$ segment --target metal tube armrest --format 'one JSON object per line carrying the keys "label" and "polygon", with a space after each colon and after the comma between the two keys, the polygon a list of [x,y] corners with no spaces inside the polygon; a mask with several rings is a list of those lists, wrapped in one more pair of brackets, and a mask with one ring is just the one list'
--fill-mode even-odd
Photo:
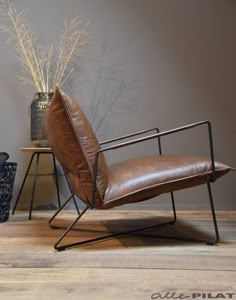
{"label": "metal tube armrest", "polygon": [[[139,135],[141,135],[147,133],[151,131],[156,131],[158,133],[160,132],[159,128],[156,127],[156,128],[147,129],[142,131],[137,132],[130,134],[115,138],[109,140],[103,141],[99,143],[100,145],[101,146],[102,146],[109,143],[113,143],[117,141],[118,141],[132,137]],[[158,142],[159,154],[162,154],[162,150],[160,137],[158,137]]]}
{"label": "metal tube armrest", "polygon": [[120,140],[125,139],[139,135],[141,135],[147,133],[151,131],[156,131],[158,133],[160,132],[158,128],[153,128],[149,129],[141,131],[126,135],[115,138],[108,140],[100,142],[99,144],[102,145],[115,142],[115,141],[119,141]]}

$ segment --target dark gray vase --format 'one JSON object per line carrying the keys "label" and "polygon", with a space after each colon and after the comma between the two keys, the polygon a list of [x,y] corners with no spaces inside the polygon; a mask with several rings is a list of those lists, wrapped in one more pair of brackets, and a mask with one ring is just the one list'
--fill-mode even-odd
{"label": "dark gray vase", "polygon": [[34,98],[31,104],[30,110],[31,120],[31,138],[32,144],[36,147],[44,147],[48,146],[47,138],[46,137],[43,128],[43,118],[46,107],[50,104],[51,99],[53,95],[53,93],[36,93]]}

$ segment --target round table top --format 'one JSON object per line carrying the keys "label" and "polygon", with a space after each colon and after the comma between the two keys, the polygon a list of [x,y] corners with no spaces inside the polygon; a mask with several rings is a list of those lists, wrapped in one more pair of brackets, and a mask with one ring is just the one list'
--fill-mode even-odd
{"label": "round table top", "polygon": [[20,150],[24,152],[43,152],[47,153],[48,151],[48,153],[52,152],[52,149],[49,147],[21,147]]}

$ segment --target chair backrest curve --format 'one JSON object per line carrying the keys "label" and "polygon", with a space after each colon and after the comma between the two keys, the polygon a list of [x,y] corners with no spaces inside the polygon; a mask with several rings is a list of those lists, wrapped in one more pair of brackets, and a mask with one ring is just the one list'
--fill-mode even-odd
{"label": "chair backrest curve", "polygon": [[[93,179],[93,168],[95,159],[95,155],[100,146],[95,134],[87,118],[78,103],[71,97],[57,87],[50,104],[47,108],[44,117],[43,126],[50,146],[57,159],[68,174],[73,192],[83,201],[91,203],[92,199]],[[107,185],[107,167],[104,155],[102,153],[99,156],[98,172],[97,177],[97,188],[94,207],[98,208],[103,205],[103,199]]]}

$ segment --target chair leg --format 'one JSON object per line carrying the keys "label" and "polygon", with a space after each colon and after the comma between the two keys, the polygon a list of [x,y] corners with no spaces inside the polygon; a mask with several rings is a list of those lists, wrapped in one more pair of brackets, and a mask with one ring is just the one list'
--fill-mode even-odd
{"label": "chair leg", "polygon": [[174,225],[175,224],[177,219],[176,212],[175,202],[174,198],[174,194],[175,193],[171,192],[171,199],[172,203],[173,217],[174,217],[172,225]]}
{"label": "chair leg", "polygon": [[71,186],[65,170],[63,167],[64,178],[65,177],[68,187],[72,195],[73,194],[73,196],[72,196],[75,207],[79,215],[79,212],[80,214],[79,208],[76,201],[75,196],[73,193],[72,188],[71,190]]}
{"label": "chair leg", "polygon": [[[56,216],[61,212],[68,202],[72,200],[74,195],[71,196],[52,217],[49,221],[49,226],[54,229],[66,229],[54,245],[55,250],[62,251],[68,248],[72,247],[91,243],[120,236],[133,235],[137,235],[150,238],[186,241],[192,242],[196,242],[205,243],[208,245],[212,245],[216,244],[219,240],[219,235],[214,205],[211,189],[210,183],[207,183],[210,202],[211,211],[214,227],[215,232],[215,236],[214,240],[198,239],[186,236],[168,236],[145,234],[140,232],[148,230],[167,225],[173,225],[176,221],[176,211],[175,207],[174,196],[172,192],[171,195],[172,204],[173,212],[173,220],[171,221],[161,223],[149,226],[139,228],[125,231],[117,232],[113,232],[102,230],[85,229],[75,228],[74,227],[81,217],[85,214],[89,207],[88,205],[82,212],[78,213],[78,215],[72,223],[66,228],[53,225],[52,223]],[[75,229],[81,231],[101,232],[107,234],[102,236],[73,243],[61,245],[60,244],[70,231]]]}
{"label": "chair leg", "polygon": [[[131,234],[131,235],[136,233],[136,232],[153,229],[153,228],[160,227],[165,225],[169,225],[173,222],[166,222],[162,223],[135,229],[130,230],[126,231],[117,232],[90,239],[85,240],[78,242],[67,244],[62,245],[58,246],[61,242],[71,230],[73,230],[75,225],[88,209],[90,207],[86,207],[81,213],[71,224],[64,232],[54,245],[54,249],[60,251],[62,251],[66,249],[66,248],[70,248],[76,246],[87,244],[95,242],[112,238],[120,236],[123,236]],[[88,229],[79,229],[77,230],[85,231],[100,232],[107,233],[107,231],[103,231]]]}
{"label": "chair leg", "polygon": [[216,217],[214,205],[211,189],[210,183],[207,183],[209,196],[211,209],[212,217],[214,226],[215,234],[215,240],[211,242],[210,241],[210,246],[211,244],[213,245],[219,242],[220,239],[219,234],[217,222]]}
{"label": "chair leg", "polygon": [[[214,205],[213,198],[211,190],[211,186],[209,182],[207,184],[209,198],[211,211],[212,221],[213,221],[214,229],[215,236],[213,240],[200,239],[194,238],[187,236],[166,236],[168,235],[162,236],[147,234],[138,233],[138,235],[150,238],[154,238],[172,240],[186,241],[193,242],[197,242],[204,243],[211,246],[216,244],[220,241],[218,227],[216,217]],[[171,193],[172,202],[173,208],[174,220],[176,220],[176,213],[174,200],[173,193]]]}
{"label": "chair leg", "polygon": [[[174,224],[176,218],[175,209],[174,210],[174,219],[171,221],[161,223],[153,225],[146,226],[141,228],[134,229],[126,231],[117,232],[113,232],[105,230],[97,230],[85,228],[73,228],[76,224],[85,213],[88,210],[89,206],[85,206],[87,207],[81,212],[78,212],[78,215],[72,223],[67,228],[59,226],[52,224],[56,217],[64,208],[71,200],[74,200],[74,195],[72,194],[68,199],[56,212],[51,218],[49,221],[49,226],[53,229],[63,229],[65,230],[58,240],[56,242],[54,245],[54,249],[60,251],[62,251],[68,248],[81,245],[90,243],[107,239],[115,237],[138,233],[140,231],[149,230],[157,227],[161,227],[161,226]],[[66,236],[71,230],[75,230],[75,229],[79,231],[87,231],[99,233],[106,233],[106,235],[82,241],[69,244],[59,245]],[[173,200],[173,196],[172,199],[173,208],[175,208]]]}
{"label": "chair leg", "polygon": [[[64,208],[70,201],[72,199],[74,199],[74,194],[72,194],[59,208],[55,213],[50,219],[48,223],[51,228],[54,229],[63,229],[63,228],[52,224],[52,223],[56,217]],[[80,215],[80,213],[78,211],[77,209],[78,215]]]}

